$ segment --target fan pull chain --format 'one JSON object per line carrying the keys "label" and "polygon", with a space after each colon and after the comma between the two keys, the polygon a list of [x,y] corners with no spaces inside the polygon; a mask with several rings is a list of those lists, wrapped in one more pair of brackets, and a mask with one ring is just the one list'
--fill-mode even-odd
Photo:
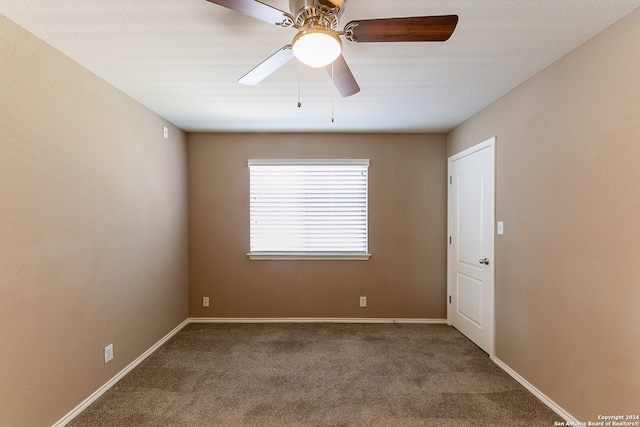
{"label": "fan pull chain", "polygon": [[298,108],[300,108],[302,104],[301,103],[301,61],[298,61],[298,105],[297,103]]}
{"label": "fan pull chain", "polygon": [[334,78],[334,64],[332,61],[331,66],[331,122],[334,123],[334,91],[335,87]]}

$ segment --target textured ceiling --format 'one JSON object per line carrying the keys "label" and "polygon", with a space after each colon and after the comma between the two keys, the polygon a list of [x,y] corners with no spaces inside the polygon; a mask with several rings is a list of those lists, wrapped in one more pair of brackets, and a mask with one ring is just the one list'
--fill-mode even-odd
{"label": "textured ceiling", "polygon": [[[235,81],[291,40],[296,30],[274,26],[202,0],[2,0],[0,12],[174,124],[187,131],[328,132],[435,132],[448,131],[544,68],[640,6],[640,0],[406,0],[400,1],[348,0],[339,27],[352,20],[412,16],[457,14],[460,19],[456,30],[449,41],[442,43],[344,43],[343,53],[362,91],[345,99],[332,90],[329,75],[323,70],[300,66],[300,86],[298,82],[298,62],[292,60],[256,86],[244,86]],[[263,0],[268,4],[289,13],[288,0]],[[300,89],[302,108],[297,106]]]}

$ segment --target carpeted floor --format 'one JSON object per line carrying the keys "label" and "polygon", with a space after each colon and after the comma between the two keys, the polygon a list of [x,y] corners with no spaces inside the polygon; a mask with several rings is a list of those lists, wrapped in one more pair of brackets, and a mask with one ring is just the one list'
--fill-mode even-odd
{"label": "carpeted floor", "polygon": [[443,325],[391,324],[189,324],[71,422],[69,426],[379,426],[407,427],[416,426],[508,426],[549,427],[562,419],[492,362],[487,355],[453,328]]}

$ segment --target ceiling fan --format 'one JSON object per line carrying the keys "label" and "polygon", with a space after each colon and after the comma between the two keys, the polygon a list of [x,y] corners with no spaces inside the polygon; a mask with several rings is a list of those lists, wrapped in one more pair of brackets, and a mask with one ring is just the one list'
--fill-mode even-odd
{"label": "ceiling fan", "polygon": [[206,0],[277,26],[294,28],[298,31],[291,43],[283,47],[239,79],[237,82],[248,85],[255,85],[295,57],[307,65],[314,67],[325,67],[331,76],[337,89],[344,98],[361,91],[350,69],[341,53],[342,47],[341,36],[350,42],[358,43],[369,42],[431,42],[448,40],[454,31],[458,21],[458,15],[428,16],[361,20],[348,22],[340,32],[338,28],[338,22],[347,0],[289,0],[291,13],[285,12],[256,0]]}

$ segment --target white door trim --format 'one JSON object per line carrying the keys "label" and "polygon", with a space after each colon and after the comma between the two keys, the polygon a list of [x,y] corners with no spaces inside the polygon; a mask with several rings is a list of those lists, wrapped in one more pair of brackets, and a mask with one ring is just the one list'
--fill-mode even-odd
{"label": "white door trim", "polygon": [[[451,196],[451,186],[447,183],[448,206],[447,223],[447,291],[447,324],[452,326],[452,318],[450,298],[452,291],[451,264],[452,262],[451,253],[450,236],[452,236],[452,219]],[[496,137],[494,136],[478,144],[463,151],[453,155],[448,158],[448,180],[452,176],[453,162],[484,149],[491,147],[494,157],[493,161],[494,165],[494,205],[492,222],[492,234],[495,236],[495,181],[495,153]],[[490,327],[490,349],[489,356],[493,358],[495,355],[495,237],[490,256],[490,268],[493,269],[492,280],[490,287],[492,295],[492,302],[491,307],[492,313],[491,317],[492,321]]]}

